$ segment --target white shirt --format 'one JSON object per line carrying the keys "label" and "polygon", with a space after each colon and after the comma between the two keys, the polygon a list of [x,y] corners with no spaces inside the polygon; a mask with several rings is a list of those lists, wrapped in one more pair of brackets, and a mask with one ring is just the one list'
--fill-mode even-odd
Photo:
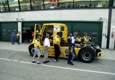
{"label": "white shirt", "polygon": [[71,39],[71,43],[74,44],[75,43],[75,39],[72,35]]}
{"label": "white shirt", "polygon": [[50,40],[47,38],[45,38],[44,41],[44,46],[46,46],[50,47]]}

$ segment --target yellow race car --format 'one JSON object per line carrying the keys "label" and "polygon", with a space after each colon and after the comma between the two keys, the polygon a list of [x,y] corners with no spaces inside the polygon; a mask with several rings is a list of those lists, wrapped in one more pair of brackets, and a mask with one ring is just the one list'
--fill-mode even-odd
{"label": "yellow race car", "polygon": [[[29,49],[30,56],[33,56],[34,49],[32,48],[34,48],[34,44],[36,44],[38,40],[40,41],[41,45],[43,45],[43,43],[43,41],[46,35],[46,32],[49,36],[49,40],[50,38],[51,45],[48,51],[49,54],[47,54],[51,57],[54,57],[54,53],[55,54],[53,43],[54,45],[53,41],[54,43],[54,37],[52,37],[58,33],[59,33],[60,38],[61,42],[60,45],[61,53],[60,57],[63,58],[67,58],[68,52],[68,46],[69,48],[68,43],[68,35],[69,31],[68,33],[68,28],[66,24],[60,23],[46,23],[41,26],[36,26],[36,25],[35,23],[34,32],[34,37],[31,44],[28,46],[28,51]],[[94,46],[90,44],[87,45],[78,47],[79,46],[76,46],[74,47],[76,58],[81,61],[87,63],[91,62],[100,57],[102,52],[100,48],[96,46]],[[44,50],[43,46],[41,47],[41,51],[43,54]]]}

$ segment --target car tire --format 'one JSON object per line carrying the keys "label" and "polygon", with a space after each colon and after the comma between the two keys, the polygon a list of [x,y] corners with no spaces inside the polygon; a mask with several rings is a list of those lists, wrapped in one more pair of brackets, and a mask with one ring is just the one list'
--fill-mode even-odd
{"label": "car tire", "polygon": [[28,48],[30,56],[33,56],[34,50],[34,44],[31,44]]}
{"label": "car tire", "polygon": [[86,48],[81,49],[78,56],[79,60],[85,63],[89,63],[93,61],[95,58],[95,52],[92,48],[88,47],[84,47]]}

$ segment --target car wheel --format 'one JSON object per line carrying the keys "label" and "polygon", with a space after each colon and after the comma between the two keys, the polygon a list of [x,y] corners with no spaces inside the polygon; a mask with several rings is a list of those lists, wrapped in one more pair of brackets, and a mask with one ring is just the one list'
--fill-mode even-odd
{"label": "car wheel", "polygon": [[34,44],[32,44],[28,47],[30,56],[33,56],[34,50]]}
{"label": "car wheel", "polygon": [[92,62],[95,58],[95,51],[91,48],[85,48],[81,49],[81,50],[79,54],[79,57],[80,61],[87,63]]}

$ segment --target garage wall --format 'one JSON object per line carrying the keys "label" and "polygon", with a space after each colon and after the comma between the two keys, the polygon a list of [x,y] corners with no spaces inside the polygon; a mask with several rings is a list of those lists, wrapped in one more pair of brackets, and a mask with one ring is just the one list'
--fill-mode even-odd
{"label": "garage wall", "polygon": [[97,45],[101,46],[102,36],[101,37],[102,33],[103,23],[104,22],[92,21],[87,22],[89,21],[79,22],[81,21],[77,22],[78,23],[74,22],[72,23],[73,25],[73,30],[75,33],[75,30],[82,32],[82,36],[84,32],[88,33],[92,38],[92,42],[95,44],[99,44]]}
{"label": "garage wall", "polygon": [[112,13],[112,21],[111,26],[110,39],[110,47],[109,45],[110,49],[115,49],[115,33],[114,34],[114,37],[113,34],[114,31],[115,32],[115,8],[114,10],[113,8]]}
{"label": "garage wall", "polygon": [[10,41],[11,37],[10,39],[11,32],[15,32],[13,31],[17,32],[18,28],[17,23],[15,22],[3,22],[1,23],[0,24],[0,41]]}
{"label": "garage wall", "polygon": [[[102,30],[103,22],[97,21],[46,21],[42,22],[42,21],[33,22],[29,21],[30,22],[23,22],[22,26],[23,25],[22,29],[23,31],[22,30],[23,33],[26,32],[30,32],[30,33],[27,34],[30,35],[31,36],[31,34],[30,34],[31,32],[30,29],[32,30],[34,28],[32,28],[34,25],[35,24],[50,23],[50,22],[59,23],[65,23],[67,26],[69,30],[69,32],[73,32],[72,33],[76,32],[80,32],[80,34],[82,37],[85,32],[89,34],[92,38],[94,44],[97,44],[101,46],[102,36],[99,35],[102,35]],[[23,35],[22,37],[23,39],[23,43],[26,37]],[[29,36],[28,37],[29,40]]]}
{"label": "garage wall", "polygon": [[4,13],[0,13],[0,22],[15,21],[19,21],[23,22],[28,21],[102,21],[103,23],[102,35],[99,36],[102,36],[102,40],[101,45],[102,43],[102,48],[106,48],[106,42],[107,38],[103,35],[107,34],[107,29],[108,23],[107,25],[108,19],[108,9],[72,9],[70,10],[52,10],[36,11],[24,12]]}

